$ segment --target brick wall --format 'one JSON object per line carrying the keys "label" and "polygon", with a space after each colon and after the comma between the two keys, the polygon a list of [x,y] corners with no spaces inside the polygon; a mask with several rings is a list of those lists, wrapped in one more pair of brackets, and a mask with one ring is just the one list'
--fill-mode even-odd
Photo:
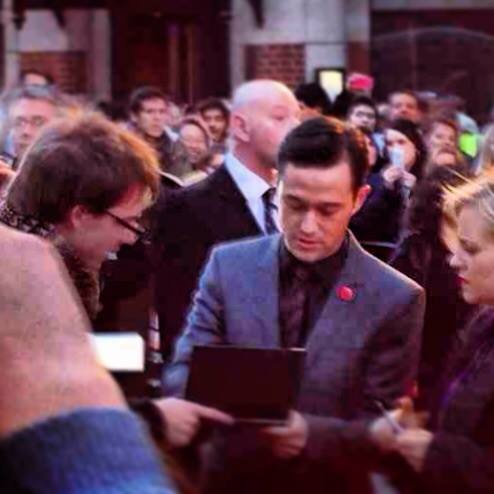
{"label": "brick wall", "polygon": [[305,52],[303,44],[269,44],[267,45],[250,45],[246,46],[246,79],[262,78],[266,78],[278,80],[293,88],[305,80]]}
{"label": "brick wall", "polygon": [[347,64],[346,68],[348,73],[355,71],[357,72],[370,73],[370,55],[369,44],[365,42],[359,42],[349,41],[347,44]]}
{"label": "brick wall", "polygon": [[21,71],[31,70],[35,69],[47,73],[53,77],[56,83],[64,92],[71,93],[87,93],[86,64],[86,53],[79,51],[73,52],[26,52],[20,53],[20,67]]}

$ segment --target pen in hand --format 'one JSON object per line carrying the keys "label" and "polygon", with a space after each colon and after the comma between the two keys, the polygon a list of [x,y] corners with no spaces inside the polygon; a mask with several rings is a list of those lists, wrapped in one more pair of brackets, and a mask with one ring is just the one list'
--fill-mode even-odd
{"label": "pen in hand", "polygon": [[392,430],[395,434],[398,434],[404,431],[404,429],[392,416],[388,410],[384,407],[383,403],[377,400],[374,400],[375,405],[376,405],[382,414],[384,418],[388,423]]}

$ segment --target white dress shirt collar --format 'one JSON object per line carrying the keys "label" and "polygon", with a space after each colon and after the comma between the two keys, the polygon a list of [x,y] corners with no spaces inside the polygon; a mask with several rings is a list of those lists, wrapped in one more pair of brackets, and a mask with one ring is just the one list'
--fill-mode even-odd
{"label": "white dress shirt collar", "polygon": [[[262,231],[266,232],[264,205],[262,195],[273,186],[250,170],[239,160],[232,153],[228,153],[225,158],[225,165],[228,172],[244,197],[251,213]],[[273,202],[277,207],[279,198],[275,196]],[[279,228],[277,214],[273,219]]]}
{"label": "white dress shirt collar", "polygon": [[271,186],[270,184],[246,167],[239,159],[235,157],[233,153],[228,153],[225,157],[225,166],[242,194],[246,199],[248,201],[254,200],[262,197],[262,196]]}

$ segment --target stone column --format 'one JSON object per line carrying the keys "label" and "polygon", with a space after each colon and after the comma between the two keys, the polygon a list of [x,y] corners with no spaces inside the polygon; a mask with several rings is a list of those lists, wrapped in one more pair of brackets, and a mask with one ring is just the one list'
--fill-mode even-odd
{"label": "stone column", "polygon": [[370,26],[371,18],[370,9],[370,0],[346,0],[345,5],[345,19],[346,31],[347,53],[347,68],[348,72],[354,71],[370,73]]}
{"label": "stone column", "polygon": [[285,0],[281,2],[277,0],[267,0],[263,1],[264,15],[264,26],[257,25],[251,8],[246,0],[232,0],[231,51],[232,85],[235,86],[246,79],[254,77],[274,77],[283,81],[292,86],[305,81],[313,81],[315,77],[315,69],[325,67],[342,68],[346,66],[347,58],[346,54],[347,46],[346,40],[345,7],[346,0]]}
{"label": "stone column", "polygon": [[18,32],[13,22],[13,0],[3,0],[2,22],[4,30],[4,87],[9,88],[15,86],[18,80],[19,76],[18,36]]}

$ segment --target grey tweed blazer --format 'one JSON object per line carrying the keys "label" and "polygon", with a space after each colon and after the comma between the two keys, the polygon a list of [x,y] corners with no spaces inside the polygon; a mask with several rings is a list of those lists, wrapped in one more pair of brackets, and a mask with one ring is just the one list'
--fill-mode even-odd
{"label": "grey tweed blazer", "polygon": [[[411,280],[365,252],[350,235],[349,252],[344,267],[308,339],[306,366],[298,407],[300,411],[322,417],[337,417],[347,420],[377,413],[373,401],[377,399],[389,403],[405,393],[415,378],[424,308],[423,290]],[[225,244],[214,249],[203,271],[184,333],[177,345],[174,361],[165,374],[165,390],[170,394],[181,395],[184,391],[192,348],[196,344],[227,344],[266,347],[277,347],[281,344],[278,320],[279,234]],[[349,287],[353,293],[351,301],[341,297],[341,287]]]}

